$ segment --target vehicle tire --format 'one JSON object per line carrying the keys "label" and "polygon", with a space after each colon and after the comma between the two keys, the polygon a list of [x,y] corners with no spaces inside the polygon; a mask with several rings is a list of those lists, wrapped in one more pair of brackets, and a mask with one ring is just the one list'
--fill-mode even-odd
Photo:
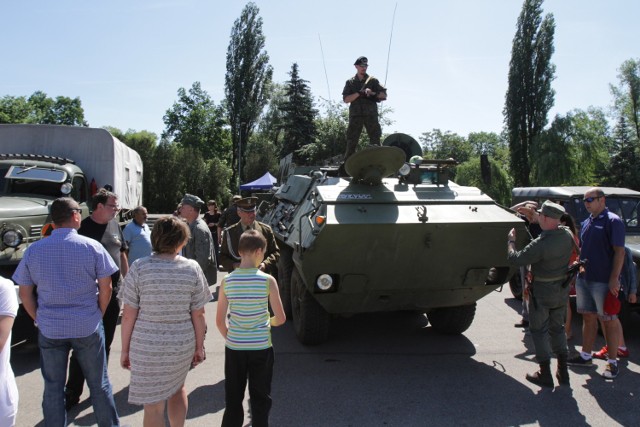
{"label": "vehicle tire", "polygon": [[291,304],[291,276],[294,265],[292,257],[293,253],[292,249],[288,246],[281,245],[280,256],[278,263],[278,283],[279,291],[284,310],[288,318],[291,318],[292,313]]}
{"label": "vehicle tire", "polygon": [[523,298],[523,294],[522,287],[520,270],[518,269],[514,275],[513,275],[509,281],[510,290],[512,294],[516,299],[521,301]]}
{"label": "vehicle tire", "polygon": [[468,329],[472,323],[475,315],[476,307],[476,303],[473,304],[453,307],[445,307],[432,309],[427,315],[429,322],[437,332],[450,335],[457,335],[462,333]]}
{"label": "vehicle tire", "polygon": [[291,275],[291,302],[292,316],[294,328],[297,338],[302,344],[309,345],[320,344],[328,339],[330,320],[330,316],[318,303],[307,290],[301,276],[294,266]]}

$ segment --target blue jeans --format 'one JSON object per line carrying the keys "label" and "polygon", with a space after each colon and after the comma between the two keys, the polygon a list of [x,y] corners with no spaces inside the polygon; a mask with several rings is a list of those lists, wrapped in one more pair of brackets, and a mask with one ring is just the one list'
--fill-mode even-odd
{"label": "blue jeans", "polygon": [[85,338],[50,339],[39,333],[39,342],[41,371],[44,381],[44,392],[42,406],[45,426],[62,427],[67,425],[65,406],[65,398],[64,391],[70,350],[73,349],[85,375],[87,384],[90,390],[97,425],[101,427],[119,426],[119,420],[107,372],[104,330],[101,323],[95,332]]}

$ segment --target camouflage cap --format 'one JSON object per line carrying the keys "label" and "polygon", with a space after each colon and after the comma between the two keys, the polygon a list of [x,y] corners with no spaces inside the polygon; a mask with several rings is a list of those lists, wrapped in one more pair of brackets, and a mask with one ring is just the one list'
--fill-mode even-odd
{"label": "camouflage cap", "polygon": [[237,206],[239,210],[246,212],[252,212],[256,210],[256,206],[258,199],[257,197],[248,197],[240,200],[236,202],[236,206]]}
{"label": "camouflage cap", "polygon": [[564,207],[556,203],[555,203],[548,200],[543,203],[541,208],[537,212],[545,216],[556,219],[560,219],[565,212]]}
{"label": "camouflage cap", "polygon": [[358,65],[362,66],[364,65],[368,65],[368,61],[367,57],[361,56],[355,61],[354,65]]}
{"label": "camouflage cap", "polygon": [[185,194],[181,201],[182,206],[183,205],[189,205],[198,208],[204,205],[204,201],[197,196],[189,194]]}

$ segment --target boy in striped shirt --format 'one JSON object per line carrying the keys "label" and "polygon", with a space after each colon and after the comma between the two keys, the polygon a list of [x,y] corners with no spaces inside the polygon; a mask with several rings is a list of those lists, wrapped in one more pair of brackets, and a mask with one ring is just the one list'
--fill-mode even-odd
{"label": "boy in striped shirt", "polygon": [[[244,412],[242,404],[248,378],[252,422],[252,426],[267,426],[272,401],[270,396],[274,357],[271,340],[270,327],[284,324],[286,319],[275,278],[259,270],[258,266],[263,261],[267,244],[266,240],[257,230],[247,230],[241,235],[238,248],[241,259],[240,266],[221,281],[216,319],[217,328],[226,340],[225,351],[225,396],[226,406],[221,426],[243,426]],[[270,317],[269,303],[275,316]]]}

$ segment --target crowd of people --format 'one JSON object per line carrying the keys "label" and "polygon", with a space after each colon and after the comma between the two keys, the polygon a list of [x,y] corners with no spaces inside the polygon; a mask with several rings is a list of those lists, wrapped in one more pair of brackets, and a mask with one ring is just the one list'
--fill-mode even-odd
{"label": "crowd of people", "polygon": [[[101,188],[93,197],[91,215],[82,220],[82,209],[76,201],[67,197],[56,199],[49,207],[54,228],[50,236],[29,246],[13,276],[25,309],[37,325],[44,391],[42,405],[45,425],[65,426],[67,411],[79,402],[85,381],[89,389],[97,426],[120,426],[107,369],[108,358],[118,319],[122,309],[120,366],[131,371],[128,402],[143,406],[144,426],[164,425],[165,408],[172,427],[184,425],[188,406],[187,393],[184,385],[187,373],[205,360],[205,305],[213,299],[210,287],[217,283],[218,258],[223,259],[229,273],[221,282],[216,325],[226,340],[226,405],[223,426],[243,425],[242,399],[248,379],[254,426],[267,425],[270,406],[270,390],[274,359],[269,329],[286,321],[275,278],[270,274],[280,255],[272,230],[266,225],[255,220],[256,198],[234,198],[233,211],[237,210],[238,222],[227,225],[235,217],[218,213],[215,201],[208,202],[208,214],[201,218],[201,209],[206,204],[198,197],[187,193],[182,199],[175,215],[159,218],[151,230],[147,223],[148,211],[142,206],[133,209],[133,220],[122,229],[115,217],[120,209],[117,194]],[[9,362],[11,330],[17,311],[17,300],[11,280],[3,279],[0,283],[0,370],[8,385],[0,400],[0,426],[15,426],[19,395]]]}
{"label": "crowd of people", "polygon": [[[544,387],[554,387],[550,364],[553,355],[557,360],[556,379],[560,385],[570,385],[568,366],[591,367],[593,358],[605,359],[607,363],[602,375],[605,379],[615,379],[619,374],[618,357],[629,357],[618,316],[620,297],[635,304],[637,289],[635,269],[630,251],[625,248],[625,227],[619,216],[607,209],[605,193],[595,186],[584,193],[583,202],[589,214],[577,233],[574,221],[562,205],[546,200],[538,210],[536,201],[529,201],[513,207],[526,221],[530,235],[529,243],[520,250],[516,249],[516,229],[509,231],[507,248],[509,262],[522,268],[523,298],[523,319],[515,326],[527,328],[533,340],[539,371],[525,376],[528,381]],[[571,308],[569,297],[573,287],[576,297],[576,306],[583,319],[582,348],[579,354],[569,358],[567,339],[571,336]],[[597,333],[598,321],[602,324],[606,345],[599,351],[592,353]]]}

